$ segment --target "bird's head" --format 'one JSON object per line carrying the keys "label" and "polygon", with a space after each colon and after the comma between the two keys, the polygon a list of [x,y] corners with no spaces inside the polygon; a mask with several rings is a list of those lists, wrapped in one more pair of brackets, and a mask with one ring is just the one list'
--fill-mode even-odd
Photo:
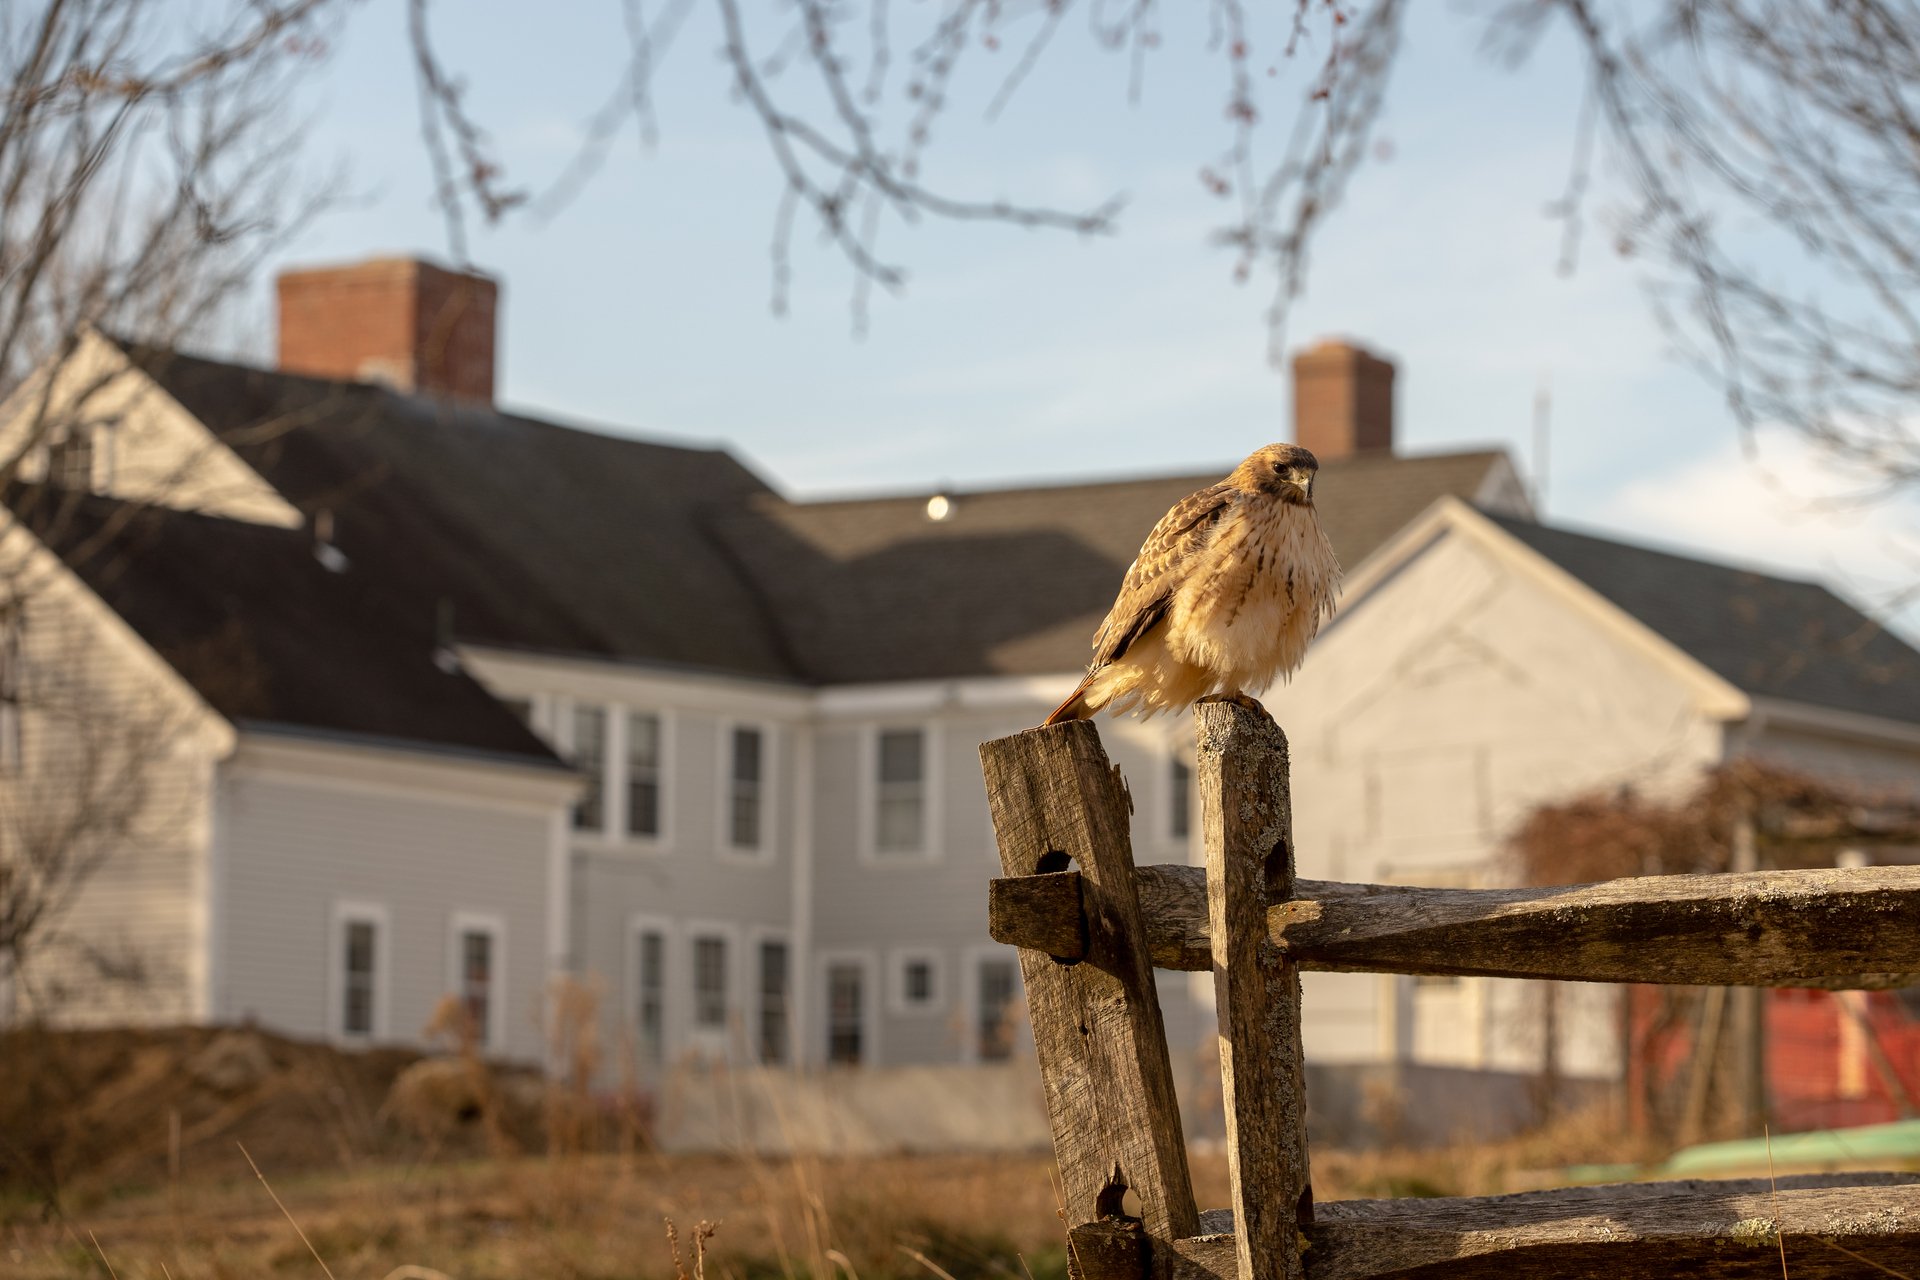
{"label": "bird's head", "polygon": [[1312,487],[1319,468],[1314,455],[1303,447],[1291,444],[1272,444],[1255,451],[1237,468],[1229,479],[1244,490],[1266,494],[1290,503],[1308,505],[1312,504]]}

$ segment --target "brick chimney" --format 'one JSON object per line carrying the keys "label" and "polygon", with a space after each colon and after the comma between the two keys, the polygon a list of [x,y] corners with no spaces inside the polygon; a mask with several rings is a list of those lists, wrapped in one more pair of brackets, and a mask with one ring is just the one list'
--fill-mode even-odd
{"label": "brick chimney", "polygon": [[1352,343],[1337,339],[1324,339],[1294,356],[1294,439],[1323,462],[1366,453],[1392,453],[1394,364]]}
{"label": "brick chimney", "polygon": [[497,282],[483,275],[448,270],[414,258],[381,258],[346,265],[284,272],[277,278],[279,367],[289,372],[382,383],[407,392],[420,392],[485,403],[492,402],[495,376]]}

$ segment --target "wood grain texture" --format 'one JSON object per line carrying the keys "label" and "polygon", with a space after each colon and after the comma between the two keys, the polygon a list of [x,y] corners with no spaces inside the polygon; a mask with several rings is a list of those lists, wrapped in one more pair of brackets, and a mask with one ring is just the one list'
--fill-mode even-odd
{"label": "wood grain texture", "polygon": [[[1710,1276],[1717,1280],[1771,1280],[1782,1274],[1777,1232],[1784,1234],[1792,1280],[1854,1280],[1880,1274],[1874,1264],[1904,1275],[1920,1275],[1920,1174],[1855,1173],[1781,1177],[1776,1192],[1765,1179],[1669,1182],[1566,1189],[1493,1197],[1351,1201],[1322,1204],[1307,1231],[1307,1280],[1370,1280],[1392,1276],[1433,1280],[1581,1280],[1666,1280],[1678,1276]],[[1203,1214],[1206,1235],[1176,1242],[1174,1280],[1233,1280],[1237,1267],[1229,1212]]]}
{"label": "wood grain texture", "polygon": [[[1134,882],[1129,833],[1130,801],[1122,779],[1105,754],[1094,725],[1080,720],[1036,729],[981,745],[981,760],[1003,869],[1008,876],[1029,876],[1054,867],[1063,854],[1077,870],[1087,939],[1085,961],[1064,966],[1043,950],[1021,949],[1019,956],[1060,1173],[1068,1228],[1120,1216],[1124,1187],[1137,1192],[1144,1232],[1157,1243],[1194,1235],[1198,1226],[1167,1045]],[[1153,1248],[1154,1265],[1163,1273],[1172,1258],[1165,1248]]]}
{"label": "wood grain texture", "polygon": [[1300,1214],[1310,1211],[1304,1062],[1301,1041],[1301,989],[1297,968],[1270,939],[1265,924],[1269,905],[1290,898],[1294,882],[1288,751],[1285,735],[1267,715],[1227,701],[1196,705],[1196,769],[1207,888],[1231,1208],[1239,1227],[1234,1236],[1238,1280],[1304,1280],[1299,1231]]}
{"label": "wood grain texture", "polygon": [[[1298,880],[1293,901],[1270,910],[1272,935],[1304,969],[1534,978],[1586,981],[1883,989],[1920,980],[1920,866],[1877,867],[1633,878],[1573,887],[1487,890],[1437,889]],[[1138,868],[1135,879],[1154,965],[1163,968],[1202,972],[1213,965],[1204,868],[1198,867],[1155,865]]]}
{"label": "wood grain texture", "polygon": [[989,883],[989,934],[998,941],[1043,952],[1056,959],[1078,961],[1088,953],[1079,873],[1070,870],[1024,876],[996,878]]}

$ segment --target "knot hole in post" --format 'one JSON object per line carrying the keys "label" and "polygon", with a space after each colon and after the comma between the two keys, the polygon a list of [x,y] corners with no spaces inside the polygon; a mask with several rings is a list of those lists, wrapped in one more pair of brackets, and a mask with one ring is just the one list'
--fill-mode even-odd
{"label": "knot hole in post", "polygon": [[[1046,874],[1072,870],[1072,857],[1060,849],[1047,849],[1036,862],[1035,874]],[[1079,922],[1080,946],[1081,955],[1073,957],[1050,956],[1054,963],[1062,967],[1070,967],[1080,963],[1086,952],[1086,925],[1083,917]]]}
{"label": "knot hole in post", "polygon": [[1106,1184],[1095,1198],[1095,1215],[1097,1220],[1140,1221],[1140,1209],[1138,1197],[1128,1185],[1120,1166],[1116,1164],[1109,1175]]}
{"label": "knot hole in post", "polygon": [[1275,905],[1292,897],[1291,854],[1288,840],[1283,836],[1274,845],[1265,858],[1263,868],[1263,885],[1267,901],[1271,905]]}

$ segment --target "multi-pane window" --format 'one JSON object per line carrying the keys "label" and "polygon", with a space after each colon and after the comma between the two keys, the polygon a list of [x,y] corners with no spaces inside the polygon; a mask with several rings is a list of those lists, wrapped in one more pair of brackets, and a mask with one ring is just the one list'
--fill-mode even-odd
{"label": "multi-pane window", "polygon": [[917,852],[925,848],[926,779],[925,734],[916,728],[881,731],[878,736],[875,848],[882,853]]}
{"label": "multi-pane window", "polygon": [[720,936],[696,937],[693,943],[694,1023],[696,1027],[707,1030],[724,1029],[727,1021],[727,969],[726,940]]}
{"label": "multi-pane window", "polygon": [[662,735],[659,715],[634,711],[627,717],[627,831],[632,835],[655,837],[661,833],[661,771]]}
{"label": "multi-pane window", "polygon": [[460,931],[458,941],[458,994],[477,1044],[482,1047],[491,1046],[493,1032],[491,1010],[496,979],[495,941],[492,932],[482,929],[467,928]]}
{"label": "multi-pane window", "polygon": [[605,830],[605,793],[604,778],[606,755],[606,712],[600,706],[576,706],[573,715],[572,762],[584,778],[585,788],[576,802],[574,810],[574,825],[576,829],[596,832]]}
{"label": "multi-pane window", "polygon": [[731,737],[729,842],[736,848],[757,849],[762,845],[764,738],[762,730],[751,727],[734,727]]}
{"label": "multi-pane window", "polygon": [[375,1027],[376,975],[378,939],[376,923],[372,919],[350,918],[342,921],[341,1031],[348,1036],[372,1036]]}
{"label": "multi-pane window", "polygon": [[1015,963],[1010,959],[994,958],[981,960],[977,972],[978,990],[977,1055],[983,1061],[1006,1059],[1011,1056],[1014,1037],[1013,1015],[1017,988]]}
{"label": "multi-pane window", "polygon": [[92,429],[74,424],[62,438],[49,446],[48,463],[48,483],[56,487],[90,493],[93,485],[94,459]]}
{"label": "multi-pane window", "polygon": [[1185,760],[1176,755],[1171,759],[1169,774],[1169,835],[1175,839],[1186,839],[1190,835],[1191,821],[1192,770]]}
{"label": "multi-pane window", "polygon": [[656,929],[644,929],[637,935],[636,1020],[640,1052],[644,1063],[657,1067],[664,1061],[666,1038],[665,1013],[666,986],[665,982],[666,944],[664,933]]}
{"label": "multi-pane window", "polygon": [[865,979],[864,968],[857,962],[843,961],[830,964],[827,970],[827,1060],[833,1065],[860,1065],[864,1057]]}
{"label": "multi-pane window", "polygon": [[783,940],[762,940],[759,949],[759,966],[757,1048],[759,1061],[769,1064],[782,1064],[788,1060],[789,948]]}
{"label": "multi-pane window", "polygon": [[937,996],[937,983],[934,959],[928,956],[914,956],[901,961],[899,973],[899,998],[902,1005],[909,1010],[924,1010],[933,1005]]}
{"label": "multi-pane window", "polygon": [[21,649],[24,618],[19,606],[15,605],[0,611],[0,774],[15,774],[23,764],[22,673]]}

